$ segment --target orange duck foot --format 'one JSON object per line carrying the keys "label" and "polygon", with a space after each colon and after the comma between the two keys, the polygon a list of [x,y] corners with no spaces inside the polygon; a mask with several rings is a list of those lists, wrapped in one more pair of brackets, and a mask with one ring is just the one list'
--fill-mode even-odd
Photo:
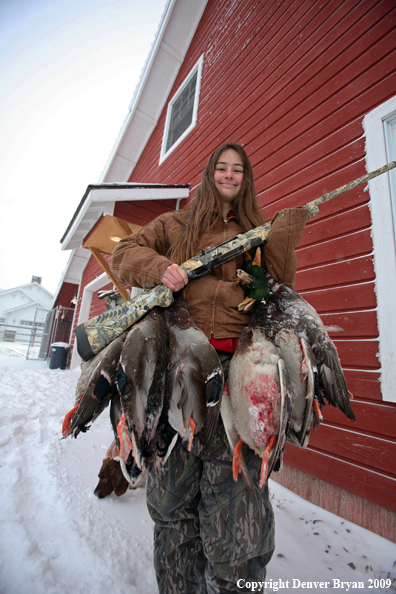
{"label": "orange duck foot", "polygon": [[263,487],[267,479],[268,471],[268,463],[270,454],[274,447],[277,439],[276,435],[272,435],[270,439],[267,447],[264,452],[262,462],[260,477],[260,481],[259,485],[260,489]]}
{"label": "orange duck foot", "polygon": [[193,419],[190,417],[189,423],[190,429],[190,434],[188,442],[188,451],[191,451],[193,442],[194,435],[195,433],[196,425]]}
{"label": "orange duck foot", "polygon": [[115,438],[107,450],[105,458],[106,457],[107,458],[113,459],[120,455],[120,453],[117,445],[115,440]]}
{"label": "orange duck foot", "polygon": [[128,457],[133,448],[133,444],[128,434],[128,430],[126,416],[126,412],[121,417],[119,422],[117,426],[117,433],[120,443],[120,455],[125,462],[127,462]]}
{"label": "orange duck foot", "polygon": [[234,449],[233,456],[233,461],[232,465],[233,475],[234,480],[237,481],[239,473],[242,471],[241,456],[241,449],[243,442],[242,440],[239,440]]}
{"label": "orange duck foot", "polygon": [[322,422],[323,421],[323,417],[320,409],[318,401],[317,402],[316,397],[313,401],[313,405],[312,406],[315,414],[318,420]]}
{"label": "orange duck foot", "polygon": [[71,423],[79,406],[79,404],[78,404],[66,414],[63,422],[62,429],[62,434],[63,438],[67,438],[70,434],[70,429]]}

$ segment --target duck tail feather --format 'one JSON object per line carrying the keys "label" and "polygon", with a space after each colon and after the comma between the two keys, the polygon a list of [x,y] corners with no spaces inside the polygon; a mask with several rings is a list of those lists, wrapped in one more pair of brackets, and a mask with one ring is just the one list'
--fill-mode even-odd
{"label": "duck tail feather", "polygon": [[291,399],[291,394],[290,387],[291,383],[288,371],[285,363],[282,359],[278,359],[278,368],[280,384],[280,411],[278,435],[269,459],[267,477],[268,478],[273,470],[277,473],[280,469],[282,464],[282,458],[286,442],[286,437],[292,410]]}
{"label": "duck tail feather", "polygon": [[221,398],[223,390],[224,378],[223,372],[220,366],[220,369],[216,370],[211,377],[207,380],[205,385],[206,401],[206,407],[213,407],[219,405],[221,402]]}
{"label": "duck tail feather", "polygon": [[349,394],[344,375],[337,355],[330,367],[326,365],[320,365],[319,372],[320,380],[323,386],[325,396],[331,405],[340,409],[346,416],[352,420],[356,420],[355,416],[350,403]]}
{"label": "duck tail feather", "polygon": [[164,456],[161,456],[162,460],[162,464],[165,464],[166,461],[170,455],[176,444],[179,436],[177,432],[174,435],[167,448]]}

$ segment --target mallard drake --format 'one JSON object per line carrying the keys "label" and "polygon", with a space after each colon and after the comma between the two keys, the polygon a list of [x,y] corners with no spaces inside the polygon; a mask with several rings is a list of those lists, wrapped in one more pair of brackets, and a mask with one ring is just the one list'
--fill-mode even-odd
{"label": "mallard drake", "polygon": [[256,302],[269,299],[269,290],[266,276],[266,272],[261,266],[261,252],[260,248],[257,248],[254,258],[252,260],[249,253],[245,251],[245,261],[243,267],[243,269],[238,271],[240,283],[245,290],[245,299],[238,307],[239,311],[247,312],[254,306]]}
{"label": "mallard drake", "polygon": [[274,335],[271,315],[262,315],[269,306],[271,311],[275,309],[275,304],[267,305],[265,301],[259,302],[248,326],[241,332],[236,349],[230,364],[228,380],[228,389],[223,398],[221,414],[230,445],[233,450],[233,476],[236,481],[240,471],[249,487],[250,478],[243,462],[242,449],[243,442],[262,457],[260,480],[260,488],[264,485],[273,468],[279,469],[286,439],[286,428],[291,411],[290,378],[287,369],[274,342]]}
{"label": "mallard drake", "polygon": [[165,377],[168,355],[168,339],[166,326],[162,309],[154,308],[138,323],[133,326],[129,332],[122,349],[120,359],[120,364],[115,377],[116,384],[120,395],[120,401],[122,413],[117,425],[117,433],[120,444],[120,454],[126,464],[131,450],[134,459],[140,469],[151,466],[155,459],[157,451],[156,438],[157,426],[163,409],[164,397]]}
{"label": "mallard drake", "polygon": [[86,432],[89,428],[89,423],[93,423],[108,405],[115,389],[114,382],[114,376],[123,344],[126,338],[126,333],[123,333],[95,356],[93,359],[83,364],[81,374],[76,387],[76,391],[75,406],[67,413],[63,422],[62,432],[63,439],[71,435],[77,437],[80,432]]}
{"label": "mallard drake", "polygon": [[168,417],[169,423],[173,428],[183,439],[188,441],[188,447],[191,448],[194,435],[198,435],[199,441],[204,449],[209,444],[217,424],[224,381],[224,376],[221,364],[217,354],[207,338],[189,315],[184,299],[179,293],[175,298],[174,304],[165,310],[165,316],[169,339],[169,362],[167,372],[166,390],[169,398],[169,408]]}

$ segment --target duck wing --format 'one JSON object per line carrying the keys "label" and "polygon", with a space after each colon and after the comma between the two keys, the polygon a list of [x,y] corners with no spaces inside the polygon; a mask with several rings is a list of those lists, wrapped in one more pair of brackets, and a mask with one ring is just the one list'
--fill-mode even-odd
{"label": "duck wing", "polygon": [[324,395],[331,405],[338,407],[349,419],[356,420],[355,416],[352,409],[349,397],[349,393],[344,375],[336,348],[329,336],[325,327],[310,316],[302,315],[297,325],[297,330],[303,335],[307,336],[308,340],[312,347],[318,368],[320,382],[323,388]]}
{"label": "duck wing", "polygon": [[305,301],[297,292],[276,281],[267,273],[269,287],[278,301],[279,306],[285,314],[289,316],[300,336],[305,339],[312,349],[316,363],[322,395],[334,406],[339,408],[349,419],[356,420],[350,402],[349,393],[337,351],[320,317],[312,306]]}
{"label": "duck wing", "polygon": [[121,350],[127,334],[123,333],[92,359],[83,365],[81,374],[76,387],[75,407],[66,415],[63,423],[62,432],[64,438],[70,435],[77,437],[79,433],[87,431],[89,428],[88,424],[93,423],[108,405],[110,401],[114,382],[114,375],[118,363]]}
{"label": "duck wing", "polygon": [[121,407],[123,412],[117,427],[117,431],[120,442],[123,460],[126,461],[131,449],[134,457],[139,467],[149,466],[154,462],[156,451],[155,436],[163,405],[168,340],[163,311],[159,308],[153,308],[139,323],[135,324],[129,332],[121,352],[119,368],[116,375],[116,383],[120,396]]}
{"label": "duck wing", "polygon": [[183,298],[178,294],[173,305],[165,311],[165,316],[169,338],[169,359],[166,388],[168,401],[168,419],[171,426],[184,439],[188,440],[191,448],[193,438],[196,433],[204,449],[210,444],[214,432],[217,426],[224,380],[224,375],[220,361],[215,350],[190,316]]}
{"label": "duck wing", "polygon": [[278,364],[278,368],[280,388],[280,400],[279,425],[277,438],[274,446],[270,454],[268,467],[267,477],[268,479],[272,471],[279,472],[282,466],[282,460],[287,438],[287,433],[291,415],[292,408],[291,391],[291,382],[287,367],[285,363],[282,359],[279,359]]}
{"label": "duck wing", "polygon": [[[228,389],[228,383],[227,381],[223,391],[220,412],[228,441],[232,452],[234,453],[237,449],[238,444],[240,441],[240,437],[234,425],[234,418],[235,414],[233,410]],[[245,483],[252,493],[254,489],[252,480],[244,459],[242,455],[240,455],[240,470]],[[236,468],[236,462],[234,456],[233,467],[233,475],[235,480],[237,480],[238,474],[238,468]]]}

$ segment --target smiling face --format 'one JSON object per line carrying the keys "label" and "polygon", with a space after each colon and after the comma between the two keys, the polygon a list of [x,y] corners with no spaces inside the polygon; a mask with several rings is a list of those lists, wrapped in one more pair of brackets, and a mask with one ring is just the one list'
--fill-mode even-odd
{"label": "smiling face", "polygon": [[238,152],[232,149],[228,149],[220,154],[218,161],[217,161],[213,177],[215,185],[221,197],[223,204],[223,216],[225,218],[229,210],[231,209],[235,199],[241,191],[243,182],[244,170],[242,159]]}

